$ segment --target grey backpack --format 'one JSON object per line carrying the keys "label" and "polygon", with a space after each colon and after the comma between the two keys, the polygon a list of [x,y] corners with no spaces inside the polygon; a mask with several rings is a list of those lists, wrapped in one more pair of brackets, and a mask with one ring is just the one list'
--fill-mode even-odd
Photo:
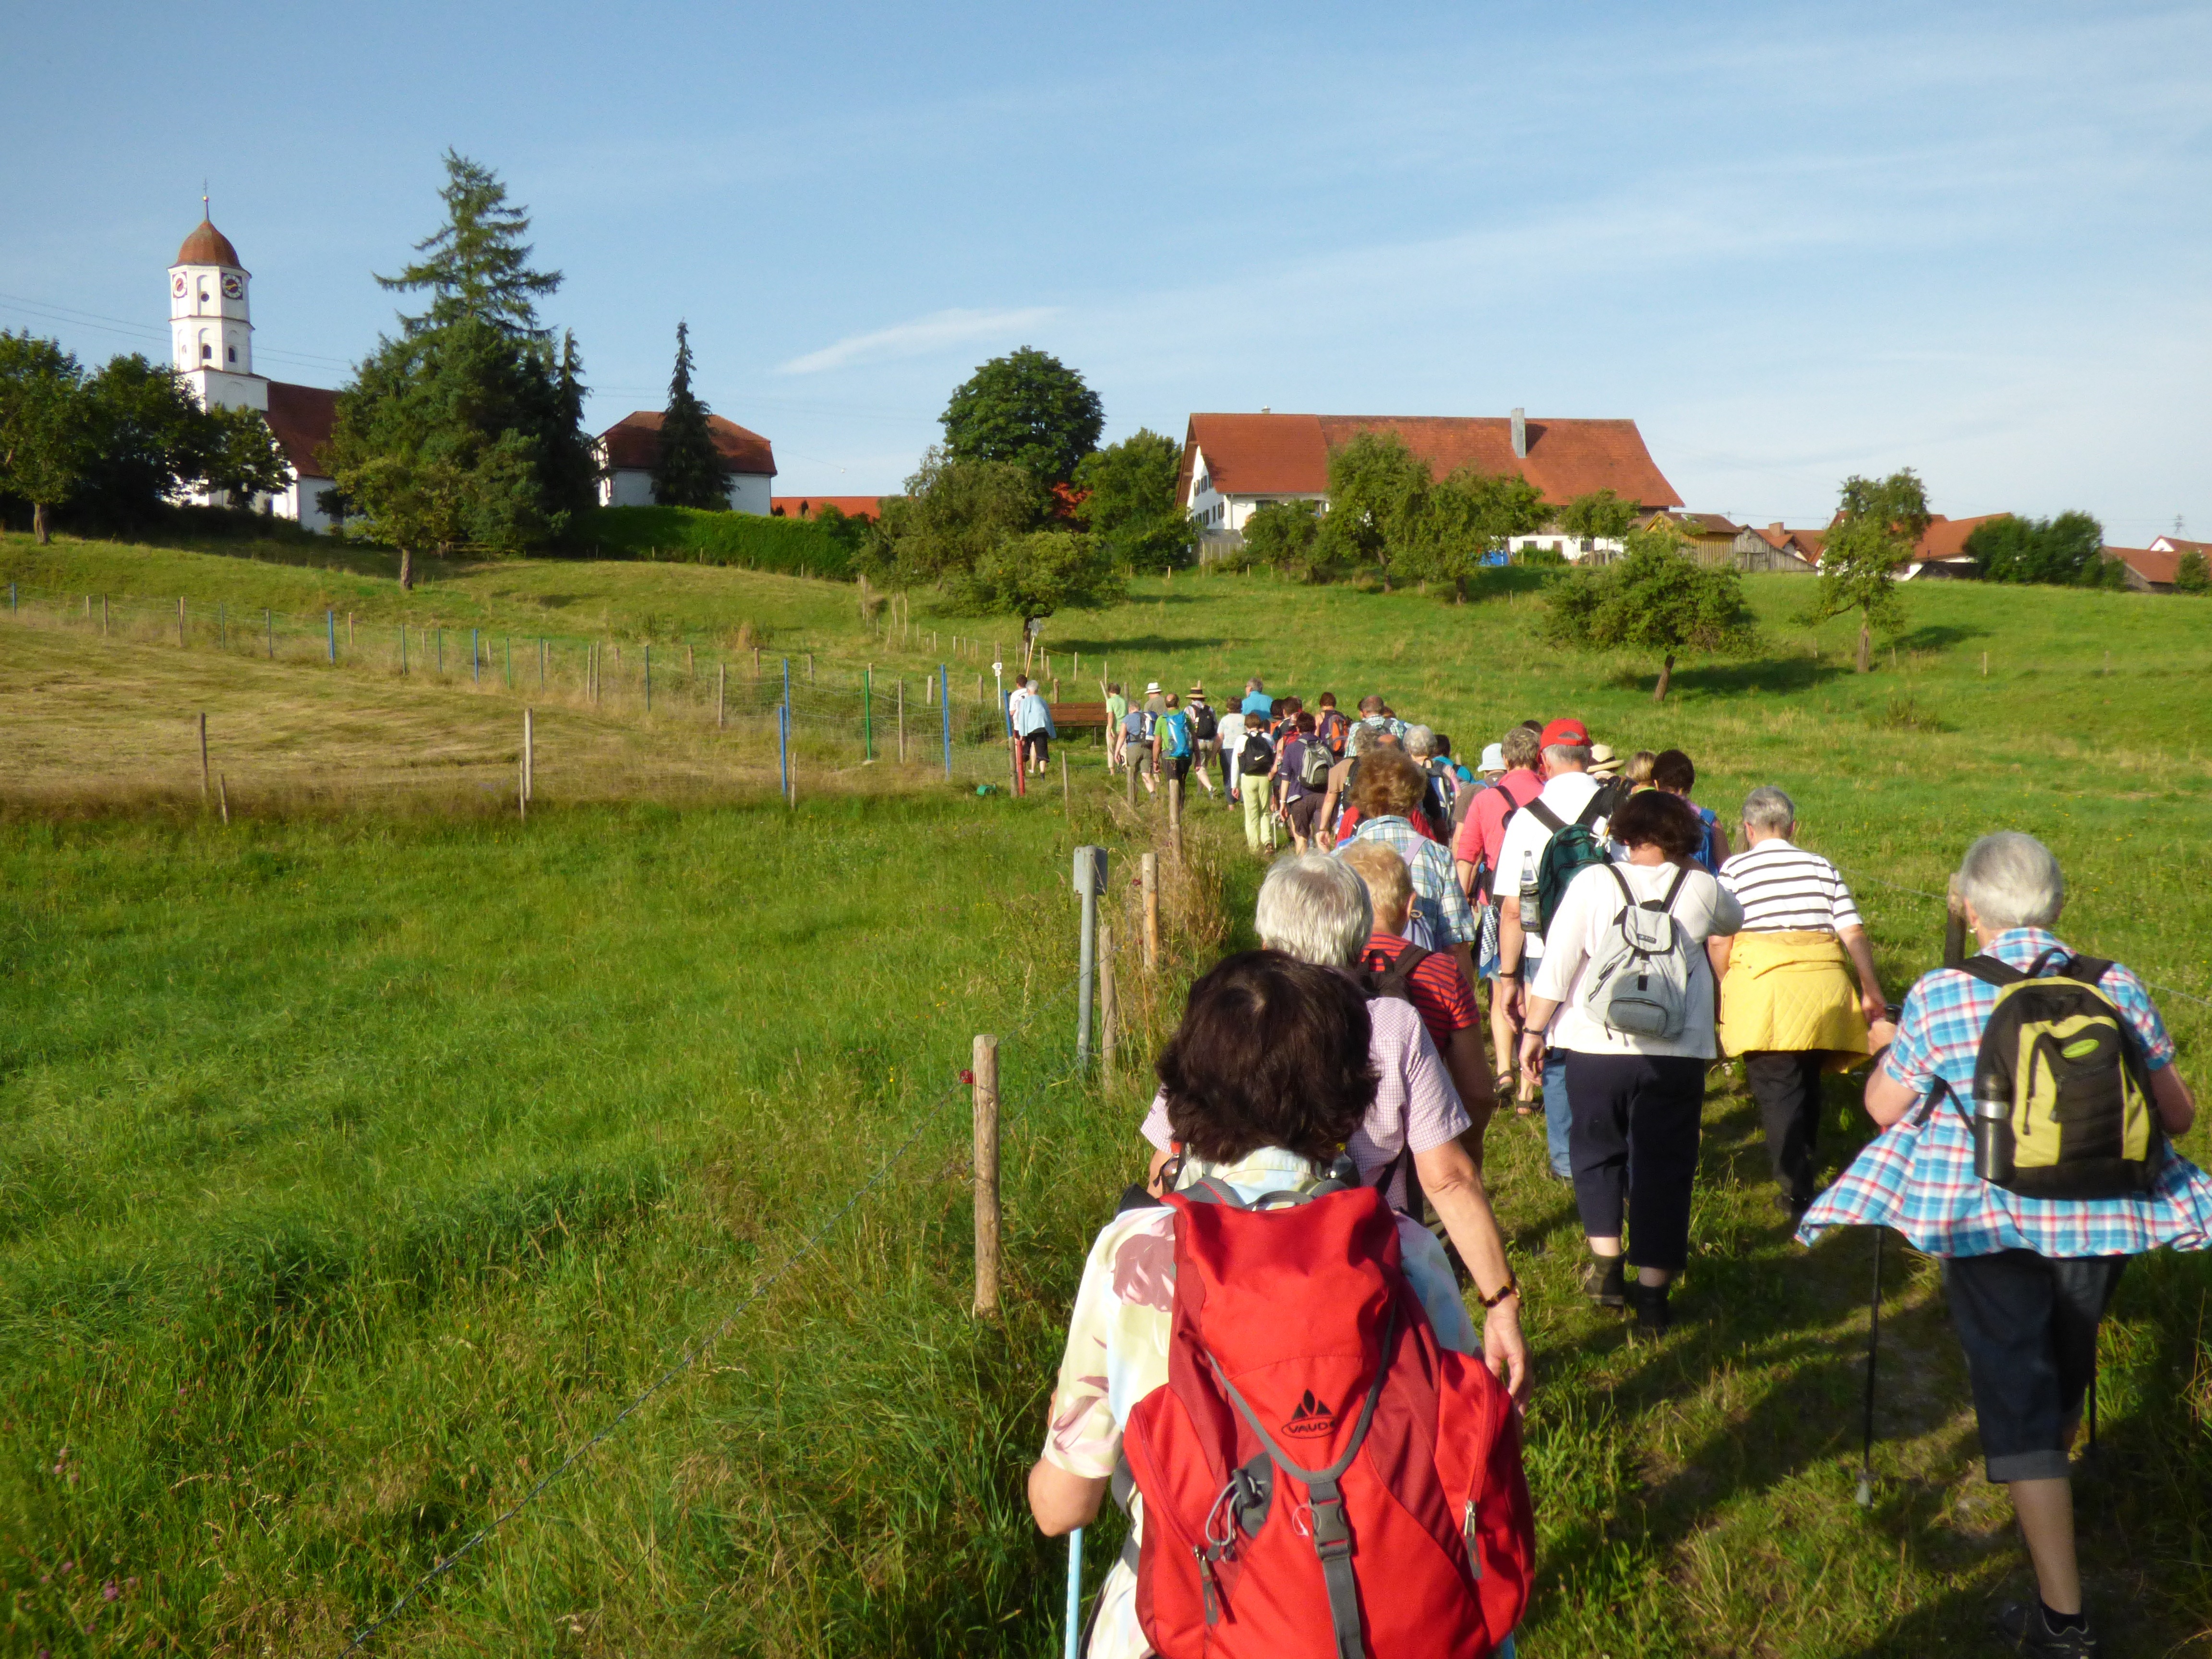
{"label": "grey backpack", "polygon": [[1624,904],[1613,921],[1589,967],[1582,996],[1583,1010],[1609,1030],[1625,1036],[1671,1041],[1681,1036],[1687,1023],[1692,963],[1689,945],[1670,912],[1689,872],[1680,868],[1662,899],[1637,901],[1617,865],[1604,866],[1620,889]]}

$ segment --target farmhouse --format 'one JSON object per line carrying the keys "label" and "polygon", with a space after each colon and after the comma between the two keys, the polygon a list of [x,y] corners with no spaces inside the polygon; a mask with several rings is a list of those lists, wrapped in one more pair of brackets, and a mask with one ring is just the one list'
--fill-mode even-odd
{"label": "farmhouse", "polygon": [[[659,458],[660,410],[635,410],[599,435],[593,445],[603,471],[599,494],[602,506],[653,506],[652,477]],[[732,511],[765,515],[771,512],[771,483],[776,471],[769,440],[718,415],[708,415],[708,423],[714,444],[730,467],[729,505]]]}
{"label": "farmhouse", "polygon": [[2160,537],[2150,548],[2136,549],[2106,545],[2100,550],[2104,558],[2121,563],[2126,585],[2131,592],[2172,592],[2180,557],[2188,550],[2206,550],[2206,544],[2177,541],[2172,538]]}
{"label": "farmhouse", "polygon": [[[1725,564],[1741,570],[1786,574],[1813,574],[1817,568],[1820,532],[1789,532],[1778,522],[1763,529],[1736,523],[1722,514],[1666,511],[1647,514],[1636,526],[1645,531],[1664,524],[1671,526],[1696,556],[1707,563]],[[1595,556],[1601,562],[1607,554],[1602,550],[1591,554],[1568,553],[1570,558]]]}
{"label": "farmhouse", "polygon": [[326,464],[318,457],[333,430],[337,396],[335,391],[268,380],[253,370],[249,288],[252,279],[230,241],[205,216],[182,243],[169,271],[173,366],[206,407],[244,407],[262,412],[295,476],[283,489],[254,504],[315,531],[333,528],[336,521],[318,498],[332,487]]}
{"label": "farmhouse", "polygon": [[1955,520],[1933,514],[1911,556],[1899,574],[1899,580],[1929,579],[1976,579],[1981,574],[1978,564],[1965,550],[1965,544],[1981,526],[2013,515],[2001,513]]}
{"label": "farmhouse", "polygon": [[[1559,503],[1605,488],[1646,511],[1680,507],[1682,501],[1653,462],[1634,422],[1627,419],[1529,419],[1518,409],[1508,417],[1357,416],[1275,413],[1264,409],[1258,413],[1201,413],[1190,416],[1177,485],[1178,503],[1196,517],[1207,538],[1236,539],[1256,507],[1268,501],[1326,499],[1328,454],[1364,431],[1395,433],[1438,478],[1466,465],[1491,474],[1516,474],[1540,488],[1547,501]],[[1516,539],[1561,541],[1556,537]]]}

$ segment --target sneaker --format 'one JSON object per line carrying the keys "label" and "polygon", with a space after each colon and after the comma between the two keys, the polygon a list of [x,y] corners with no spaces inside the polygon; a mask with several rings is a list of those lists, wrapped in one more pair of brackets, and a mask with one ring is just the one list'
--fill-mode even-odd
{"label": "sneaker", "polygon": [[1640,1281],[1626,1286],[1626,1301],[1633,1313],[1636,1331],[1641,1335],[1655,1338],[1664,1335],[1671,1324],[1668,1285],[1644,1285]]}
{"label": "sneaker", "polygon": [[2100,1650],[2097,1638],[2091,1628],[2060,1632],[2051,1629],[2039,1599],[2005,1604],[1995,1615],[1994,1625],[2008,1648],[2017,1652],[2054,1659],[2093,1659]]}
{"label": "sneaker", "polygon": [[1586,1264],[1582,1279],[1582,1290],[1598,1306],[1618,1309],[1625,1305],[1626,1294],[1623,1258],[1620,1256],[1606,1257],[1593,1255]]}

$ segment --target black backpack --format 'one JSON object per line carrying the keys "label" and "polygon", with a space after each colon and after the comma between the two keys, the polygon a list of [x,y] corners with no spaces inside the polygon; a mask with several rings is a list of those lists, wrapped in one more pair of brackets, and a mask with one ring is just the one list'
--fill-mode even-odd
{"label": "black backpack", "polygon": [[1412,1001],[1411,976],[1433,952],[1409,943],[1393,962],[1382,949],[1370,946],[1363,955],[1360,966],[1352,976],[1367,997]]}
{"label": "black backpack", "polygon": [[1210,741],[1215,738],[1218,730],[1217,715],[1210,705],[1198,703],[1193,705],[1189,711],[1194,736],[1197,741]]}

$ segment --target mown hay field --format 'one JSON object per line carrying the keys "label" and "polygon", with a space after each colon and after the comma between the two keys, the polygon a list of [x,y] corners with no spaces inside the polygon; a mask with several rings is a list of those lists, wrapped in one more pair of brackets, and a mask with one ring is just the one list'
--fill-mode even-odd
{"label": "mown hay field", "polygon": [[[392,732],[496,794],[512,780],[508,694],[85,635],[0,629],[7,761],[32,756],[52,793],[15,793],[0,832],[4,927],[0,1356],[10,1431],[0,1488],[14,1646],[33,1651],[327,1652],[519,1497],[735,1308],[745,1310],[714,1349],[372,1640],[372,1652],[1053,1652],[1060,1556],[1029,1530],[1019,1497],[1083,1245],[1136,1166],[1140,1076],[1102,1089],[1070,1079],[1073,842],[1110,844],[1117,890],[1161,814],[1127,815],[1078,744],[1072,822],[1054,789],[1021,803],[824,753],[848,786],[775,806],[771,757],[700,736],[695,711],[554,710],[548,729],[599,760],[564,776],[542,763],[538,811],[391,811],[405,792],[249,798],[228,831],[198,811],[195,752],[178,787],[67,805],[70,770],[169,769],[191,710],[286,731],[303,775]],[[1975,833],[2018,826],[2051,841],[2074,886],[2065,932],[2158,981],[2192,1080],[2211,1033],[2204,696],[2212,610],[2168,599],[1952,587],[1917,590],[1894,671],[1844,672],[1845,628],[1792,632],[1790,579],[1752,583],[1776,646],[1764,662],[1689,667],[1655,708],[1646,665],[1559,658],[1534,645],[1528,594],[1468,605],[1188,574],[1049,627],[1054,672],[1239,684],[1386,695],[1471,750],[1523,714],[1579,714],[1617,747],[1687,746],[1711,805],[1778,781],[1800,799],[1809,841],[1852,872],[1894,988],[1937,957],[1943,876]],[[1891,1249],[1875,1510],[1853,1505],[1870,1240],[1794,1246],[1768,1205],[1755,1114],[1729,1072],[1716,1072],[1681,1327],[1661,1346],[1633,1350],[1574,1293],[1580,1237],[1527,1123],[1493,1130],[1489,1173],[1525,1282],[1542,1382],[1528,1422],[1543,1545],[1528,1653],[1916,1654],[1972,1647],[1990,1601],[2027,1582],[2002,1496],[1984,1486],[1934,1267]],[[2091,1592],[2128,1650],[2205,1651],[2212,1587],[2212,1367],[2205,1257],[2166,1257],[2131,1270],[2105,1340],[2101,1459],[2080,1489]],[[829,660],[896,660],[844,587],[726,570],[484,566],[392,605],[458,604],[523,634],[537,595],[607,580],[593,627],[637,641],[653,617],[810,644]],[[1008,1032],[1010,1292],[1000,1323],[968,1317],[967,1105],[953,1079],[977,1030]],[[1242,939],[1261,866],[1198,797],[1160,980],[1123,968],[1156,1034],[1187,974]],[[304,602],[333,572],[185,551],[63,544],[40,560],[125,561],[213,603]],[[680,735],[720,767],[710,789],[615,771],[623,755],[678,753]],[[1865,1129],[1835,1085],[1827,1151],[1839,1163]],[[856,1198],[804,1260],[747,1305],[761,1279]],[[16,539],[0,549],[19,580],[55,573]],[[922,629],[992,634],[916,600]]]}

